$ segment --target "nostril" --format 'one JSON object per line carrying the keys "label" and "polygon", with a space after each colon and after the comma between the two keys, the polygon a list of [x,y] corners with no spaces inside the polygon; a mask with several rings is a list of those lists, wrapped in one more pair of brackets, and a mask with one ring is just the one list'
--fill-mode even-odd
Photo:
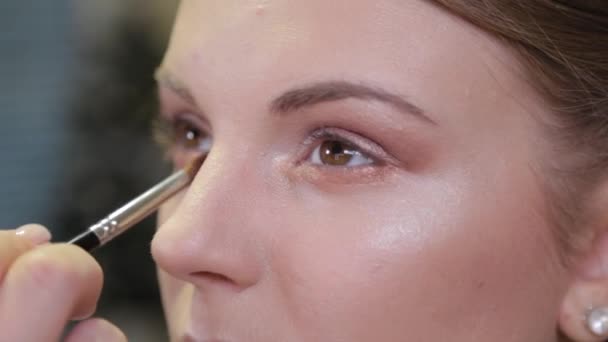
{"label": "nostril", "polygon": [[221,274],[212,272],[205,271],[202,271],[198,272],[194,272],[190,274],[193,277],[200,279],[205,279],[209,281],[216,282],[229,283],[234,284],[233,280]]}

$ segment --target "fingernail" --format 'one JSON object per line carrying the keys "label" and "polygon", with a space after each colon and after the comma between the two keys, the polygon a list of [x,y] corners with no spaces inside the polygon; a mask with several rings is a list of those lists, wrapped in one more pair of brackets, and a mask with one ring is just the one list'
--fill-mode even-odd
{"label": "fingernail", "polygon": [[44,227],[39,225],[31,224],[20,227],[16,232],[16,235],[23,237],[27,239],[35,245],[39,245],[50,241],[51,235],[49,231]]}

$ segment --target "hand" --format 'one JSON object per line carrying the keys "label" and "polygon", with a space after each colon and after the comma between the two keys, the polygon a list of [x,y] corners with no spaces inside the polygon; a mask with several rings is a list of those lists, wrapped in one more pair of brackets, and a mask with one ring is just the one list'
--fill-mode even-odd
{"label": "hand", "polygon": [[[76,319],[83,319],[89,317],[94,313],[103,283],[103,274],[99,265],[88,253],[76,246],[64,244],[49,244],[50,234],[44,227],[36,225],[27,225],[15,230],[0,231],[0,341],[41,342],[57,341],[61,335],[67,322]],[[91,319],[78,323],[67,338],[67,342],[86,341],[126,341],[126,337],[119,329],[103,319]]]}

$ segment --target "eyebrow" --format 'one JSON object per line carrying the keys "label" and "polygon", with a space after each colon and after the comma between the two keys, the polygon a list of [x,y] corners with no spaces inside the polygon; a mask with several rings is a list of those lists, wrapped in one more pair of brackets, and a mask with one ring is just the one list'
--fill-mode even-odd
{"label": "eyebrow", "polygon": [[154,74],[154,78],[160,86],[166,87],[176,93],[177,95],[190,104],[196,106],[196,102],[194,97],[185,85],[176,78],[172,76],[172,74],[165,69],[161,67],[156,69]]}
{"label": "eyebrow", "polygon": [[291,112],[325,102],[332,102],[352,98],[363,100],[370,100],[383,102],[391,105],[405,114],[412,115],[429,123],[436,124],[421,108],[415,105],[401,96],[378,87],[344,81],[325,81],[294,89],[286,92],[271,102],[271,111],[282,114]]}
{"label": "eyebrow", "polygon": [[[270,104],[270,111],[279,115],[285,115],[307,107],[311,107],[318,104],[328,102],[333,102],[351,98],[369,101],[377,101],[389,104],[403,113],[413,116],[425,122],[437,125],[437,123],[426,114],[424,110],[409,101],[404,97],[381,88],[367,85],[360,83],[356,83],[345,81],[323,81],[290,90],[282,94],[273,100]],[[196,102],[194,97],[187,87],[165,69],[159,68],[155,73],[155,78],[160,85],[168,88],[189,103],[196,106]]]}

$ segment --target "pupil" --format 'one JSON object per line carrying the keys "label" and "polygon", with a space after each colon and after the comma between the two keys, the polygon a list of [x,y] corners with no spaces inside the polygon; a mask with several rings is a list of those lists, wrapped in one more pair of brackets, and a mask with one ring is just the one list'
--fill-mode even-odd
{"label": "pupil", "polygon": [[322,144],[321,153],[321,159],[323,163],[327,165],[342,166],[348,164],[353,157],[352,151],[349,146],[339,141],[326,141]]}
{"label": "pupil", "polygon": [[189,130],[186,135],[187,140],[192,140],[196,139],[196,133],[194,131],[190,130]]}
{"label": "pupil", "polygon": [[341,143],[339,142],[333,142],[330,148],[332,154],[342,154],[344,153],[344,149]]}

